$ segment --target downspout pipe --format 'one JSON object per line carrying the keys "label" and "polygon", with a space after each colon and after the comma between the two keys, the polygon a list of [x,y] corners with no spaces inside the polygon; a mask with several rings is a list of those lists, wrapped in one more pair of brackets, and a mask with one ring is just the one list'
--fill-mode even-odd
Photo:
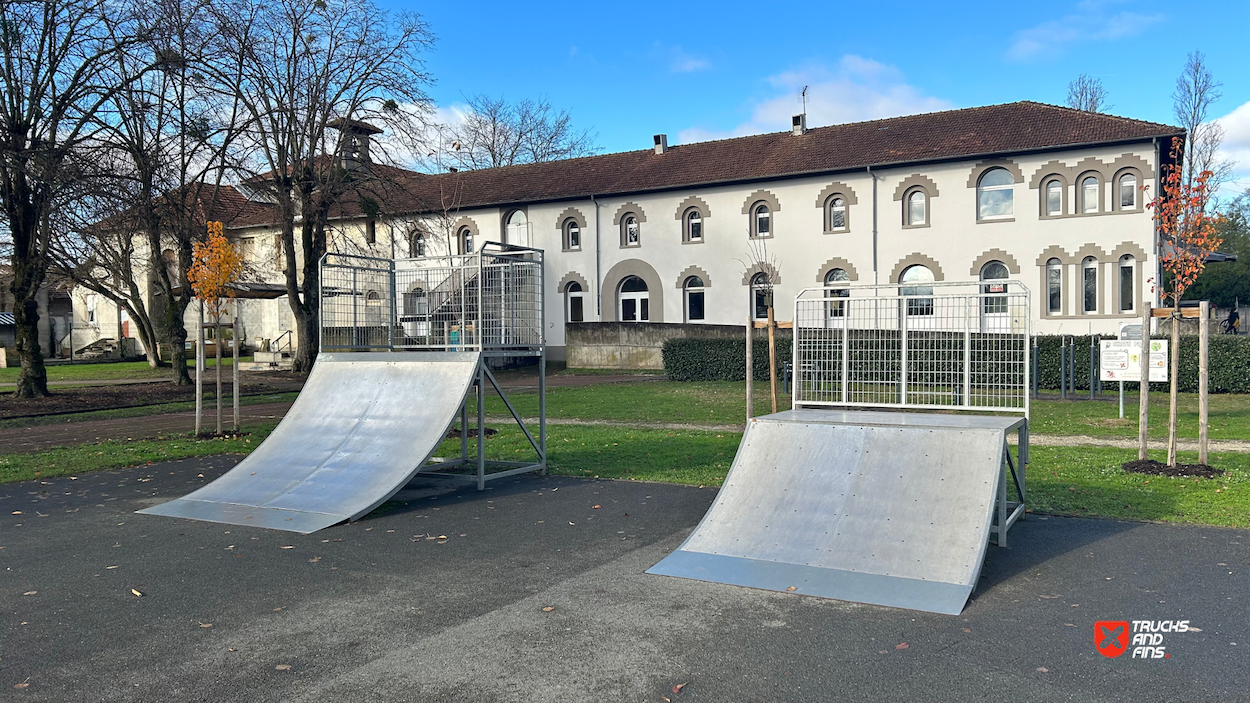
{"label": "downspout pipe", "polygon": [[[1160,293],[1164,279],[1161,261],[1161,235],[1159,225],[1159,208],[1155,208],[1155,212],[1152,218],[1152,251],[1156,273],[1154,291],[1151,298],[1151,305],[1157,307],[1160,301]],[[1163,177],[1159,138],[1155,137],[1151,139],[1154,149],[1154,161],[1156,177],[1156,191],[1162,197],[1162,187]]]}
{"label": "downspout pipe", "polygon": [[872,170],[872,166],[866,167],[868,175],[872,178],[872,267],[873,271],[874,285],[879,284],[878,263],[878,231],[877,178]]}
{"label": "downspout pipe", "polygon": [[600,206],[593,194],[590,197],[595,210],[595,274],[596,314],[597,318],[602,322],[601,267],[600,224]]}

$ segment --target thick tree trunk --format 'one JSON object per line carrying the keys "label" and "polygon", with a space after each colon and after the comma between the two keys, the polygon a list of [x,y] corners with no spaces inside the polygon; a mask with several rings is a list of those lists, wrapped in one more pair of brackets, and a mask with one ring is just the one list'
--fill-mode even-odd
{"label": "thick tree trunk", "polygon": [[38,333],[39,316],[37,294],[44,277],[43,272],[35,270],[37,264],[19,260],[15,255],[12,267],[14,277],[10,288],[14,297],[15,347],[20,360],[21,369],[17,383],[16,396],[20,398],[35,398],[49,395],[46,370]]}
{"label": "thick tree trunk", "polygon": [[190,385],[192,381],[188,369],[187,356],[185,347],[188,334],[184,325],[185,305],[179,300],[172,300],[165,308],[162,323],[166,339],[170,345],[171,353],[172,382],[176,385]]}

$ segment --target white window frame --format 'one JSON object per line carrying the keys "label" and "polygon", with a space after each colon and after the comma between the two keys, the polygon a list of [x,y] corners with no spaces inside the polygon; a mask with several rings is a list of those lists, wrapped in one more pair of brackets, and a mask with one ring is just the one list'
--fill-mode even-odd
{"label": "white window frame", "polygon": [[[1116,196],[1117,210],[1133,211],[1138,209],[1138,199],[1140,196],[1137,183],[1139,179],[1135,173],[1129,172],[1120,175],[1117,181],[1117,192]],[[1132,178],[1133,184],[1131,188],[1132,198],[1132,202],[1126,206],[1123,201],[1125,189],[1125,181]]]}
{"label": "white window frame", "polygon": [[[1133,313],[1136,309],[1135,303],[1136,297],[1136,261],[1134,256],[1127,254],[1120,257],[1118,264],[1118,273],[1116,284],[1119,288],[1120,296],[1118,313]],[[1129,292],[1126,297],[1124,289],[1125,271],[1129,272],[1127,276]]]}
{"label": "white window frame", "polygon": [[[1098,314],[1099,288],[1099,271],[1100,263],[1093,257],[1086,257],[1081,263],[1081,296],[1082,314],[1093,315]],[[1091,310],[1089,297],[1090,293],[1088,289],[1091,272],[1093,277],[1093,306]]]}
{"label": "white window frame", "polygon": [[[571,251],[578,251],[581,249],[580,226],[576,220],[569,218],[565,224],[565,244],[567,249]],[[576,236],[576,242],[573,241]]]}
{"label": "white window frame", "polygon": [[[1064,197],[1064,185],[1062,181],[1056,178],[1052,178],[1046,182],[1043,192],[1044,204],[1044,211],[1047,217],[1056,217],[1064,214],[1064,209],[1063,205]],[[1052,185],[1057,187],[1055,190],[1058,200],[1056,209],[1052,212],[1051,208],[1050,197]]]}
{"label": "white window frame", "polygon": [[767,202],[758,202],[751,207],[751,233],[753,238],[770,238],[773,236],[772,217],[771,219],[772,210]]}
{"label": "white window frame", "polygon": [[[696,324],[705,323],[707,318],[707,312],[706,305],[707,301],[706,290],[706,285],[700,276],[689,276],[683,283],[683,301],[685,322],[691,324]],[[693,295],[697,295],[701,297],[700,303],[702,310],[702,316],[696,319],[691,316],[691,306],[690,302]],[[691,284],[691,281],[698,281],[699,285],[695,286]]]}
{"label": "white window frame", "polygon": [[775,286],[770,285],[768,281],[769,277],[767,273],[763,272],[758,272],[752,276],[750,283],[750,302],[753,319],[757,321],[767,321],[767,305],[763,305],[763,310],[761,315],[760,295],[767,295]]}
{"label": "white window frame", "polygon": [[[617,305],[618,319],[622,322],[650,322],[649,287],[641,277],[633,276],[626,276],[618,286],[617,295],[618,301]],[[623,290],[625,283],[632,278],[639,278],[648,289],[641,291],[633,291],[627,292]],[[625,320],[625,301],[634,301],[635,319],[631,320]],[[643,300],[647,302],[644,312]]]}
{"label": "white window frame", "polygon": [[[834,268],[826,272],[823,281],[825,298],[832,299],[827,304],[827,318],[842,320],[846,315],[846,307],[845,300],[839,300],[850,297],[850,289],[841,287],[838,284],[849,284],[850,280],[849,273],[843,268]],[[838,277],[839,271],[842,277]]]}
{"label": "white window frame", "polygon": [[[1008,170],[1001,167],[989,168],[979,177],[976,190],[976,204],[977,210],[976,215],[977,221],[988,221],[1008,219],[1014,217],[1014,179]],[[1001,191],[1007,191],[1011,196],[1008,200],[1008,212],[1001,214],[986,216],[982,216],[982,196],[986,194]],[[983,185],[987,177],[1000,171],[1007,175],[1009,183],[1001,185]]]}
{"label": "white window frame", "polygon": [[[828,231],[833,232],[846,232],[849,230],[848,207],[845,197],[839,194],[836,194],[830,197],[827,208],[828,227]],[[835,212],[840,212],[843,223],[839,226],[835,226],[834,221],[834,216]]]}
{"label": "white window frame", "polygon": [[460,254],[467,255],[473,253],[473,243],[474,235],[471,228],[466,226],[461,228],[460,232],[457,238],[461,250]]}
{"label": "white window frame", "polygon": [[[1101,210],[1101,182],[1099,176],[1092,174],[1087,174],[1082,176],[1078,185],[1078,189],[1080,194],[1080,213],[1085,215],[1098,214]],[[1094,182],[1092,198],[1091,197],[1090,189],[1086,184],[1091,180]]]}
{"label": "white window frame", "polygon": [[[704,241],[703,234],[703,217],[700,211],[696,208],[690,208],[687,212],[684,218],[685,222],[685,227],[686,241],[691,242],[700,242]],[[696,225],[698,228],[698,233],[696,237],[695,229]]]}
{"label": "white window frame", "polygon": [[[921,227],[928,226],[930,221],[928,203],[929,197],[927,192],[924,188],[916,187],[911,189],[906,193],[903,201],[904,209],[904,224],[909,227]],[[922,216],[919,221],[914,221],[913,201],[917,198],[918,195]]]}
{"label": "white window frame", "polygon": [[[921,264],[913,264],[905,269],[899,276],[899,295],[904,296],[932,296],[934,289],[933,284],[937,277],[928,266]],[[905,300],[904,309],[908,317],[929,317],[935,314],[933,297],[910,297]],[[909,272],[916,271],[922,269],[930,274],[928,279],[920,279],[906,280]],[[926,287],[928,292],[923,292]]]}
{"label": "white window frame", "polygon": [[[585,322],[585,297],[586,291],[582,290],[581,284],[576,281],[570,281],[565,287],[566,307],[565,321],[569,323]],[[581,320],[573,320],[573,299],[581,300]]]}
{"label": "white window frame", "polygon": [[[1046,284],[1045,289],[1047,315],[1061,315],[1063,310],[1064,293],[1063,286],[1063,264],[1058,258],[1050,258],[1045,265]],[[1057,292],[1059,297],[1058,304],[1054,306],[1051,305],[1051,292]],[[1057,280],[1051,281],[1053,271]]]}
{"label": "white window frame", "polygon": [[640,226],[637,216],[632,213],[628,213],[621,221],[623,246],[630,247],[635,247],[640,246]]}

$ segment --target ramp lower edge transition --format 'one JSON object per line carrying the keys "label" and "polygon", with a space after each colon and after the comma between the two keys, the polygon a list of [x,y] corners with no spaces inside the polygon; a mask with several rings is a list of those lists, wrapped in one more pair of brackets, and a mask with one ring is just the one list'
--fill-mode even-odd
{"label": "ramp lower edge transition", "polygon": [[346,521],[350,516],[237,504],[203,501],[180,498],[136,512],[141,514],[156,515],[213,522],[217,523],[273,529],[306,534]]}
{"label": "ramp lower edge transition", "polygon": [[973,590],[971,586],[777,562],[676,550],[645,573],[784,592],[953,615],[959,615]]}

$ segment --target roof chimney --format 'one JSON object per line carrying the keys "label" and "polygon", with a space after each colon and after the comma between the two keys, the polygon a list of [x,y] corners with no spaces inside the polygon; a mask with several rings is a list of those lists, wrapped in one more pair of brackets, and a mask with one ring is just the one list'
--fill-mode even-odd
{"label": "roof chimney", "polygon": [[667,138],[665,134],[656,134],[654,137],[654,150],[656,154],[664,154],[668,149]]}
{"label": "roof chimney", "polygon": [[794,115],[792,118],[792,134],[799,136],[805,134],[807,130],[806,123],[806,115],[805,114]]}

